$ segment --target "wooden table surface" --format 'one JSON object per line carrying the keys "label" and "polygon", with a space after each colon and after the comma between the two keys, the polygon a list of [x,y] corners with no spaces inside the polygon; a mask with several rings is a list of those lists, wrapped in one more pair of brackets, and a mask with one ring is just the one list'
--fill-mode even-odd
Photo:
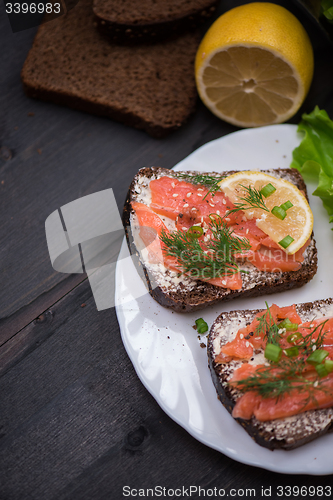
{"label": "wooden table surface", "polygon": [[[0,8],[0,36],[1,42],[0,91],[0,280],[0,500],[33,499],[81,499],[123,499],[123,487],[152,488],[157,485],[168,488],[199,486],[203,488],[223,488],[232,496],[232,488],[256,488],[258,498],[263,498],[261,488],[273,487],[271,498],[281,498],[275,489],[277,485],[330,485],[332,476],[296,476],[284,475],[241,464],[198,442],[164,413],[139,380],[123,346],[114,308],[98,312],[86,276],[60,274],[52,269],[47,249],[44,225],[47,216],[62,205],[85,195],[110,187],[114,190],[120,212],[131,180],[139,167],[155,165],[169,168],[206,142],[238,130],[216,118],[200,102],[195,115],[186,126],[164,139],[153,139],[144,133],[112,121],[26,98],[22,90],[20,71],[35,34],[35,29],[12,34],[2,2]],[[315,76],[310,92],[301,110],[289,123],[298,123],[302,112],[310,112],[317,104],[333,117],[333,63],[332,48],[316,27],[294,6],[290,5],[310,34],[315,50]],[[221,3],[220,13],[242,2],[228,0]]]}

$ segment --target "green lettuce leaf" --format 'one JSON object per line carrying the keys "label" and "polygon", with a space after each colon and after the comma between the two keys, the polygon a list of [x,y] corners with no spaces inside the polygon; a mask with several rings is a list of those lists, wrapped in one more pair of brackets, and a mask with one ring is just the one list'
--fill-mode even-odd
{"label": "green lettuce leaf", "polygon": [[333,0],[322,0],[321,3],[321,10],[324,16],[330,21],[332,21],[333,19]]}
{"label": "green lettuce leaf", "polygon": [[[299,170],[306,180],[314,180],[319,183],[313,194],[320,197],[326,210],[331,217],[333,214],[333,124],[325,110],[320,110],[317,106],[311,114],[302,114],[302,120],[298,127],[298,132],[304,133],[304,138],[298,147],[293,150],[293,160],[290,166]],[[333,222],[333,216],[329,221]]]}

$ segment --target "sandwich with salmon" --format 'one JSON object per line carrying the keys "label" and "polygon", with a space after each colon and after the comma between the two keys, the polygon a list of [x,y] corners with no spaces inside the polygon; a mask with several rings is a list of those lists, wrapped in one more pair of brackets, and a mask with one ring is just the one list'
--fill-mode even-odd
{"label": "sandwich with salmon", "polygon": [[293,449],[333,430],[333,299],[324,300],[283,307],[268,304],[261,310],[235,311],[221,314],[212,325],[207,346],[210,370],[219,399],[228,411],[258,444],[270,449]]}
{"label": "sandwich with salmon", "polygon": [[180,172],[156,167],[140,169],[131,184],[124,208],[123,218],[128,244],[140,274],[153,298],[163,306],[179,312],[193,311],[223,301],[239,297],[257,296],[299,287],[311,280],[317,269],[317,252],[312,230],[313,216],[307,200],[306,187],[299,173],[294,169],[278,169],[258,172],[252,171],[214,173]]}

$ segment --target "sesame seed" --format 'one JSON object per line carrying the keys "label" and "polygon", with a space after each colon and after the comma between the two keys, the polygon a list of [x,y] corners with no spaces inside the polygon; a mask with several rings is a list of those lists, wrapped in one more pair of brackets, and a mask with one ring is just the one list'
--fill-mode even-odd
{"label": "sesame seed", "polygon": [[182,230],[187,231],[187,227],[182,227]]}
{"label": "sesame seed", "polygon": [[[225,285],[226,285],[227,281],[226,283],[226,280],[222,280],[222,284]],[[242,338],[243,336],[241,333],[240,337]]]}
{"label": "sesame seed", "polygon": [[227,222],[230,222],[230,218],[225,218],[226,223]]}
{"label": "sesame seed", "polygon": [[243,339],[244,335],[242,334],[240,334],[240,339]]}
{"label": "sesame seed", "polygon": [[316,349],[316,345],[313,345],[312,347],[312,351],[315,351]]}
{"label": "sesame seed", "polygon": [[220,211],[218,210],[216,211],[217,215],[220,215]]}
{"label": "sesame seed", "polygon": [[315,381],[313,385],[315,386],[313,387],[317,387],[318,385],[318,381]]}
{"label": "sesame seed", "polygon": [[212,207],[216,206],[214,204],[210,203],[208,204]]}
{"label": "sesame seed", "polygon": [[202,194],[201,193],[197,193],[197,197],[198,196],[202,197]]}
{"label": "sesame seed", "polygon": [[246,229],[246,234],[250,233],[249,232],[249,228]]}
{"label": "sesame seed", "polygon": [[226,204],[226,200],[224,199],[223,198],[222,202],[225,206]]}
{"label": "sesame seed", "polygon": [[187,203],[183,205],[183,208],[185,208],[189,206]]}
{"label": "sesame seed", "polygon": [[247,340],[246,343],[246,347],[249,347],[250,344]]}
{"label": "sesame seed", "polygon": [[203,188],[198,188],[198,191],[203,191]]}
{"label": "sesame seed", "polygon": [[189,197],[193,194],[190,192],[189,192],[187,193],[187,197]]}
{"label": "sesame seed", "polygon": [[175,187],[175,183],[173,181],[171,185],[174,189]]}
{"label": "sesame seed", "polygon": [[175,193],[173,195],[174,198],[178,197],[178,195],[179,194]]}

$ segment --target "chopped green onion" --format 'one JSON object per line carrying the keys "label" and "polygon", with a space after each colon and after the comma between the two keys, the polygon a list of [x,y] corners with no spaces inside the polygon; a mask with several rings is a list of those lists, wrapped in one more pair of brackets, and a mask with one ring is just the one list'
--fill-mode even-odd
{"label": "chopped green onion", "polygon": [[276,188],[270,183],[269,183],[263,187],[260,191],[261,194],[266,198],[272,194],[276,191]]}
{"label": "chopped green onion", "polygon": [[315,366],[321,363],[328,355],[329,354],[328,351],[327,351],[323,349],[317,349],[310,354],[306,361],[310,364],[314,366]]}
{"label": "chopped green onion", "polygon": [[296,343],[297,340],[303,339],[303,337],[300,332],[295,332],[287,337],[287,341],[290,343]]}
{"label": "chopped green onion", "polygon": [[192,226],[187,230],[187,234],[193,238],[201,238],[199,237],[203,235],[203,230],[201,226]]}
{"label": "chopped green onion", "polygon": [[267,342],[264,354],[265,358],[269,360],[274,362],[278,362],[280,360],[282,353],[282,349],[278,346],[274,344],[268,343]]}
{"label": "chopped green onion", "polygon": [[284,351],[287,356],[290,357],[294,357],[298,355],[299,353],[298,347],[294,346],[289,348],[288,348]]}
{"label": "chopped green onion", "polygon": [[290,235],[288,235],[277,243],[282,246],[282,247],[286,249],[294,240]]}
{"label": "chopped green onion", "polygon": [[324,364],[317,364],[315,368],[320,378],[327,376],[328,374],[328,372]]}
{"label": "chopped green onion", "polygon": [[331,360],[325,360],[325,361],[324,365],[328,373],[331,373],[333,370],[333,361]]}
{"label": "chopped green onion", "polygon": [[289,318],[285,318],[283,321],[278,324],[279,329],[280,328],[284,328],[288,331],[296,331],[298,328],[298,324],[296,323],[292,323]]}
{"label": "chopped green onion", "polygon": [[288,201],[280,205],[280,209],[281,208],[286,211],[287,210],[293,206],[293,205],[288,199]]}
{"label": "chopped green onion", "polygon": [[197,332],[200,334],[206,333],[208,330],[208,326],[206,322],[201,318],[200,318],[196,320],[195,319],[195,323],[197,327]]}
{"label": "chopped green onion", "polygon": [[271,213],[281,220],[284,220],[287,214],[285,210],[282,208],[278,206],[274,206],[274,207],[271,211]]}

